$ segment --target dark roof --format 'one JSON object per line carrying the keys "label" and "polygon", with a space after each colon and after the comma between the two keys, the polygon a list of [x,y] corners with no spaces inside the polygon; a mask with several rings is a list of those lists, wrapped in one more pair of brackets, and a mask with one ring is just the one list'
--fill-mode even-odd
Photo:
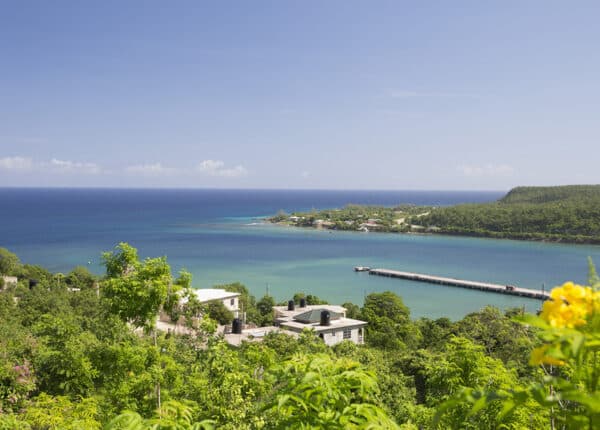
{"label": "dark roof", "polygon": [[340,319],[342,315],[338,313],[331,311],[326,310],[328,309],[313,309],[297,315],[293,317],[294,320],[300,322],[308,324],[311,323],[316,323],[320,322],[321,312],[324,311],[328,311],[330,314],[330,319],[333,320]]}

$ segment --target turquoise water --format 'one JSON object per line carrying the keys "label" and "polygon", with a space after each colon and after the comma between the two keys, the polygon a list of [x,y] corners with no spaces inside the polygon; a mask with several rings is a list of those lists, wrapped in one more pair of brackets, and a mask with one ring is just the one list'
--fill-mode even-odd
{"label": "turquoise water", "polygon": [[361,304],[366,293],[389,290],[401,295],[414,316],[459,318],[488,304],[503,308],[523,306],[530,311],[536,311],[541,303],[535,300],[402,280],[377,277],[352,271],[355,265],[364,265],[535,288],[550,287],[568,280],[583,282],[586,277],[588,255],[600,263],[600,247],[457,237],[343,232],[283,227],[262,223],[260,217],[284,209],[289,211],[341,206],[347,202],[391,205],[401,203],[436,204],[495,200],[501,193],[287,191],[149,190],[0,190],[0,245],[18,254],[24,262],[43,265],[54,271],[67,271],[75,265],[85,265],[97,273],[102,273],[99,255],[121,241],[127,241],[138,248],[141,256],[166,255],[175,272],[184,266],[193,273],[195,287],[205,287],[236,281],[242,282],[258,297],[269,291],[278,300],[287,300],[296,290],[314,294],[335,303],[352,302]]}

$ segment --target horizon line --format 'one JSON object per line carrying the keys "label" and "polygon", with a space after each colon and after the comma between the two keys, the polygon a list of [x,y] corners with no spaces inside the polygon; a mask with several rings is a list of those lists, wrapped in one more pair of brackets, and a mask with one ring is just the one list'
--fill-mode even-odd
{"label": "horizon line", "polygon": [[99,186],[20,186],[0,186],[0,190],[95,190],[136,191],[140,190],[165,191],[332,191],[341,192],[345,191],[352,192],[360,191],[367,192],[464,192],[486,192],[495,193],[506,192],[513,188],[505,189],[418,189],[384,188],[296,188],[292,187],[288,188],[261,188],[263,187],[249,188],[221,187],[121,187]]}

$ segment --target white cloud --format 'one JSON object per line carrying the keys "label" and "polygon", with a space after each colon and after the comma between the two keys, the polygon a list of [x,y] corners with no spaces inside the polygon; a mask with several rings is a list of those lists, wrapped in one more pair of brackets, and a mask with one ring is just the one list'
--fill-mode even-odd
{"label": "white cloud", "polygon": [[208,159],[210,160],[205,160],[199,163],[196,170],[203,174],[210,176],[226,177],[231,178],[239,177],[247,175],[248,172],[246,168],[240,165],[235,166],[231,168],[225,168],[225,162],[218,160],[212,160]]}
{"label": "white cloud", "polygon": [[0,169],[13,170],[30,170],[33,166],[33,162],[31,158],[16,156],[14,157],[8,157],[0,158]]}
{"label": "white cloud", "polygon": [[27,157],[14,156],[16,157],[10,157],[0,158],[0,169],[20,171],[29,171],[33,170],[40,172],[63,174],[67,173],[93,175],[105,173],[100,166],[94,163],[70,161],[53,158],[49,161],[36,161]]}
{"label": "white cloud", "polygon": [[479,166],[468,165],[464,165],[457,167],[457,170],[465,176],[472,177],[495,176],[511,176],[514,172],[514,167],[504,164],[499,165],[491,164],[487,164]]}
{"label": "white cloud", "polygon": [[125,171],[130,174],[139,175],[153,176],[164,175],[171,175],[176,173],[178,169],[163,166],[161,163],[153,163],[155,164],[134,165],[126,167]]}
{"label": "white cloud", "polygon": [[47,163],[41,163],[42,167],[47,167],[51,171],[57,173],[74,173],[87,174],[94,175],[102,173],[100,166],[94,163],[82,162],[76,162],[68,160],[61,160],[53,158]]}

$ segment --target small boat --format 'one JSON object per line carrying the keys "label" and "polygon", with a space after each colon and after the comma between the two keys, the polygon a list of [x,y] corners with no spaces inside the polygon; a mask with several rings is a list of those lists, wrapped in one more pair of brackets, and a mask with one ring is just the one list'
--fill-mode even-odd
{"label": "small boat", "polygon": [[366,266],[355,266],[353,271],[360,272],[370,271],[371,268]]}

